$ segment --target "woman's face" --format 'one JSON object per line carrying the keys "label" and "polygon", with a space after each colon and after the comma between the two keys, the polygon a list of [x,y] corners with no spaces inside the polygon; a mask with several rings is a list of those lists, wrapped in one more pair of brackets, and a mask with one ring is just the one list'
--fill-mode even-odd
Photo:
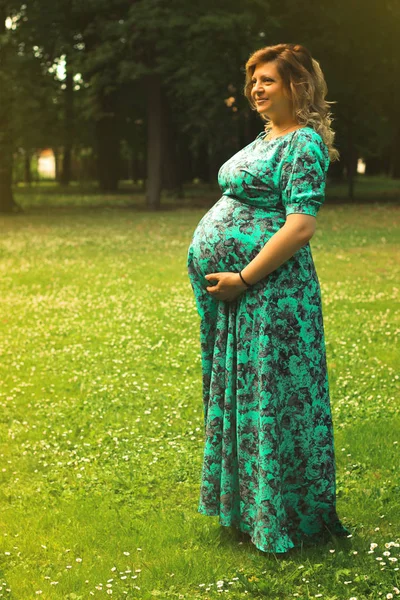
{"label": "woman's face", "polygon": [[[253,74],[252,81],[251,94],[259,114],[265,114],[272,120],[281,120],[287,118],[291,118],[292,103],[285,89],[281,78],[277,70],[275,63],[272,61],[257,65]],[[263,100],[258,103],[258,99]]]}

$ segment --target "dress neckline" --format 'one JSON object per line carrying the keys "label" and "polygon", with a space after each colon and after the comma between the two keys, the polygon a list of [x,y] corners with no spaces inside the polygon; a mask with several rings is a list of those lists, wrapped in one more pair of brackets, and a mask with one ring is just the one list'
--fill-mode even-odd
{"label": "dress neckline", "polygon": [[269,143],[295,133],[297,131],[307,128],[309,128],[309,126],[304,126],[299,128],[298,128],[293,131],[287,133],[280,136],[278,136],[269,140],[265,140],[263,136],[262,138],[263,134],[265,136],[267,135],[264,131],[259,134],[261,139],[266,142]]}

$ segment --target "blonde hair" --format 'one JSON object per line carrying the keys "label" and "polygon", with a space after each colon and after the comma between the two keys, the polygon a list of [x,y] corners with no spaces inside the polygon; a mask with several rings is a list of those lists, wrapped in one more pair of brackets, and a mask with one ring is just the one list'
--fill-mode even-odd
{"label": "blonde hair", "polygon": [[[319,64],[311,55],[307,48],[299,44],[282,44],[264,47],[254,52],[247,61],[245,66],[246,74],[244,93],[250,104],[252,110],[257,110],[256,106],[251,95],[252,79],[256,66],[262,63],[274,61],[286,91],[290,94],[293,105],[293,117],[300,125],[312,127],[322,138],[328,149],[329,157],[332,162],[339,159],[340,155],[338,151],[333,145],[335,133],[330,126],[333,120],[332,114],[329,110],[329,105],[336,103],[325,100],[328,90],[324,76]],[[268,135],[271,129],[269,116],[261,114],[261,118],[266,121],[265,130]]]}

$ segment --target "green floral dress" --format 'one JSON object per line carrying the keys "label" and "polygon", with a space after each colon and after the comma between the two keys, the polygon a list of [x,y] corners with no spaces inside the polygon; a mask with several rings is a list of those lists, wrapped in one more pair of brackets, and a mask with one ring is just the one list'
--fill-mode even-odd
{"label": "green floral dress", "polygon": [[298,213],[316,216],[324,200],[326,177],[329,161],[328,150],[320,135],[312,128],[307,126],[268,141],[263,131],[249,144],[223,164],[217,177],[223,195],[202,218],[194,232],[187,256],[188,273],[200,319],[200,335],[205,439],[198,511],[203,515],[218,516],[221,525],[234,527],[249,534],[254,545],[263,552],[282,553],[296,546],[317,544],[333,535],[346,536],[351,533],[339,520],[336,509],[335,455],[320,286],[309,243],[300,248],[290,259],[232,302],[218,300],[205,289],[211,284],[203,276],[213,272],[237,272],[245,267],[284,224],[287,214]]}

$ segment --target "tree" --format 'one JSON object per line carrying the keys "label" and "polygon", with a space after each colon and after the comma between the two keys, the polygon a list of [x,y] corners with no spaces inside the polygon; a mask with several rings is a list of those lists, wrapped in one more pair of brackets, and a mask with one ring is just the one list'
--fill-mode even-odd
{"label": "tree", "polygon": [[14,74],[16,70],[17,58],[17,53],[15,45],[9,29],[6,26],[6,20],[8,16],[8,6],[6,2],[0,0],[0,118],[0,212],[10,213],[19,211],[20,209],[13,198],[12,185],[13,157],[15,146],[12,114],[15,103],[15,81]]}

